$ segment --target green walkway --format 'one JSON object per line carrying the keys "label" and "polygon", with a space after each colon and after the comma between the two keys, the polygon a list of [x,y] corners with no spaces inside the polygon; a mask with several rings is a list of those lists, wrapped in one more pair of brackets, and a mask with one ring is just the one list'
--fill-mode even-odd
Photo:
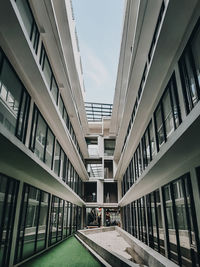
{"label": "green walkway", "polygon": [[78,240],[74,237],[70,237],[70,238],[44,253],[34,259],[29,261],[21,266],[26,267],[56,267],[54,266],[63,267],[98,267],[102,266],[87,250],[86,248],[82,246]]}

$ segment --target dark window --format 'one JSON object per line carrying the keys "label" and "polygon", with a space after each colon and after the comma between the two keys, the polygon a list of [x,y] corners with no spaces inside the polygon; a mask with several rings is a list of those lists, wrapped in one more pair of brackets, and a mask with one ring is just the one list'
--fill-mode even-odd
{"label": "dark window", "polygon": [[114,154],[115,144],[115,140],[113,139],[104,139],[104,155],[107,156],[112,156]]}
{"label": "dark window", "polygon": [[179,66],[181,77],[182,86],[184,97],[186,110],[187,114],[190,112],[200,99],[200,53],[199,49],[200,41],[200,33],[199,20],[196,25],[190,39],[179,61]]}
{"label": "dark window", "polygon": [[19,183],[15,180],[4,175],[0,173],[0,197],[1,195],[0,202],[0,266],[9,266],[9,259],[12,241],[12,237],[14,222],[16,206],[18,191]]}
{"label": "dark window", "polygon": [[0,62],[0,97],[1,101],[0,104],[0,115],[1,117],[0,124],[10,132],[15,135],[24,143],[25,143],[26,134],[28,117],[29,111],[30,101],[30,97],[14,70],[1,50],[1,56],[2,58]]}

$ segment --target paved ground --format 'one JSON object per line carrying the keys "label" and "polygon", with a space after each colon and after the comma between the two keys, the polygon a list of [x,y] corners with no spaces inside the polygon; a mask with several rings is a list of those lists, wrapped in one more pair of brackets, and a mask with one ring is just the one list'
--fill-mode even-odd
{"label": "paved ground", "polygon": [[130,246],[116,230],[112,231],[102,232],[92,234],[88,234],[87,237],[91,239],[98,244],[107,249],[111,250],[116,253],[126,258],[127,259],[131,259],[131,255],[126,252],[125,251],[126,248]]}
{"label": "paved ground", "polygon": [[78,240],[74,237],[71,237],[54,247],[48,251],[33,259],[22,265],[20,266],[27,267],[101,267],[102,265],[88,252],[86,248],[82,246]]}

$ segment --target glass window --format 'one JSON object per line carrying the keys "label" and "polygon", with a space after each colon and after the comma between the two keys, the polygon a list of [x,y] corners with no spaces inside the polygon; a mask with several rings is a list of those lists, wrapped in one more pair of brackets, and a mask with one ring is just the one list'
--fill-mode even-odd
{"label": "glass window", "polygon": [[104,139],[104,155],[107,156],[112,156],[114,152],[115,146],[115,140],[113,139]]}
{"label": "glass window", "polygon": [[166,136],[168,137],[174,130],[175,129],[174,124],[172,109],[170,98],[170,94],[169,90],[166,90],[165,94],[164,95],[162,100],[163,104],[164,123],[165,124]]}
{"label": "glass window", "polygon": [[54,171],[59,177],[60,171],[60,164],[61,166],[60,161],[61,163],[60,159],[61,147],[57,141],[56,144],[56,148],[54,158]]}
{"label": "glass window", "polygon": [[35,153],[38,158],[44,162],[51,168],[52,168],[53,154],[54,142],[55,138],[45,121],[39,112],[39,111],[36,106],[34,108],[32,124],[31,138],[30,141],[30,149]]}
{"label": "glass window", "polygon": [[68,210],[67,225],[67,230],[66,233],[67,231],[67,236],[71,235],[71,220],[72,214],[71,205],[72,205],[69,201],[68,204],[68,208],[67,206]]}
{"label": "glass window", "polygon": [[39,251],[43,249],[45,249],[46,243],[46,236],[47,232],[46,231],[46,227],[48,220],[49,201],[49,194],[43,191],[40,191],[40,208],[38,216],[39,221],[38,224],[37,242],[36,250]]}
{"label": "glass window", "polygon": [[16,250],[15,263],[17,263],[29,257],[34,254],[38,251],[45,249],[46,242],[47,226],[48,217],[49,201],[49,194],[44,192],[43,191],[29,185],[25,184],[23,189],[22,202],[21,206],[19,224],[17,238]]}
{"label": "glass window", "polygon": [[44,74],[46,82],[47,82],[48,89],[50,89],[51,84],[52,72],[49,62],[47,58],[46,53],[44,57],[43,70]]}
{"label": "glass window", "polygon": [[[179,61],[179,65],[181,77],[182,87],[185,101],[186,111],[188,113],[190,112],[197,103],[199,99],[199,93],[200,95],[199,88],[199,65],[198,61],[199,53],[196,49],[198,42],[198,38],[199,40],[198,34],[196,34],[193,40],[192,44],[189,42],[181,57]],[[192,45],[192,48],[189,46]]]}
{"label": "glass window", "polygon": [[184,175],[184,176],[164,187],[165,212],[167,219],[167,231],[169,242],[169,258],[181,266],[195,266],[199,264],[197,252],[199,248],[199,240],[197,232],[195,225],[197,224],[195,211],[194,206],[192,189],[189,175]]}
{"label": "glass window", "polygon": [[58,219],[58,223],[57,238],[57,242],[61,240],[63,236],[63,220],[64,216],[63,218],[64,212],[64,201],[61,199],[60,198],[59,205],[59,210]]}
{"label": "glass window", "polygon": [[153,125],[152,120],[149,125],[149,135],[150,143],[151,155],[153,159],[156,153],[155,144],[155,142],[153,129]]}
{"label": "glass window", "polygon": [[194,35],[194,36],[191,41],[191,45],[192,53],[194,58],[195,64],[196,73],[199,86],[200,86],[200,51],[199,47],[200,41],[200,29],[199,27],[197,31]]}
{"label": "glass window", "polygon": [[58,100],[58,87],[54,77],[52,77],[52,79],[51,92],[56,104],[57,104]]}
{"label": "glass window", "polygon": [[18,77],[5,57],[3,59],[2,67],[0,75],[0,122],[3,126],[5,128],[13,134],[17,136],[22,142],[25,142],[26,130],[30,101],[30,97],[23,86]]}
{"label": "glass window", "polygon": [[50,232],[49,241],[49,245],[51,245],[57,242],[57,234],[58,226],[59,220],[58,222],[59,216],[59,198],[55,196],[53,196],[52,199],[51,211],[50,220]]}
{"label": "glass window", "polygon": [[38,118],[36,132],[35,147],[35,151],[34,151],[36,155],[37,155],[40,160],[44,161],[45,146],[46,142],[46,136],[47,126],[44,120],[40,114],[38,114]]}
{"label": "glass window", "polygon": [[157,138],[158,148],[159,149],[162,145],[176,128],[178,127],[181,122],[181,118],[179,104],[176,85],[175,75],[174,72],[167,86],[158,106],[155,112],[155,122]]}
{"label": "glass window", "polygon": [[[62,117],[64,118],[64,104],[61,96],[60,95],[59,102],[59,110]],[[66,116],[66,115],[65,114],[65,116]]]}
{"label": "glass window", "polygon": [[50,129],[48,127],[47,138],[46,147],[45,162],[49,168],[52,168],[52,160],[53,156],[54,142],[55,137],[54,136]]}
{"label": "glass window", "polygon": [[164,129],[161,110],[161,106],[160,104],[156,110],[155,114],[156,128],[157,135],[158,141],[158,143],[159,149],[164,142],[165,142],[165,138]]}
{"label": "glass window", "polygon": [[9,266],[9,259],[12,241],[12,236],[15,214],[16,205],[17,199],[19,182],[15,180],[4,175],[0,173],[0,223],[1,227],[0,244],[0,266]]}
{"label": "glass window", "polygon": [[20,0],[16,0],[16,4],[20,13],[21,17],[28,34],[29,34],[30,37],[32,27],[33,19],[32,13],[30,9],[29,5],[27,1]]}
{"label": "glass window", "polygon": [[66,201],[64,202],[64,206],[63,221],[63,237],[67,237],[68,235],[68,228],[67,230],[68,224],[68,202]]}

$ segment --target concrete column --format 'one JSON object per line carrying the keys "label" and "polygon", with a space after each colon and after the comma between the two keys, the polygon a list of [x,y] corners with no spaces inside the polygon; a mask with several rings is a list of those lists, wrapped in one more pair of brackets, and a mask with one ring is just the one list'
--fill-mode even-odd
{"label": "concrete column", "polygon": [[15,214],[14,223],[12,239],[12,242],[10,254],[9,266],[13,266],[14,264],[14,260],[16,245],[17,237],[18,227],[18,223],[20,214],[20,210],[22,197],[23,185],[24,183],[21,181],[20,181],[18,194],[17,199],[16,209]]}
{"label": "concrete column", "polygon": [[104,189],[104,185],[103,181],[99,180],[97,180],[97,203],[101,203],[99,204],[103,203]]}
{"label": "concrete column", "polygon": [[101,225],[104,226],[104,225],[105,217],[104,219],[105,215],[105,210],[106,209],[102,208],[101,219]]}
{"label": "concrete column", "polygon": [[122,196],[122,189],[121,184],[122,180],[118,180],[117,183],[118,193],[117,191],[118,195],[118,202],[121,200]]}

